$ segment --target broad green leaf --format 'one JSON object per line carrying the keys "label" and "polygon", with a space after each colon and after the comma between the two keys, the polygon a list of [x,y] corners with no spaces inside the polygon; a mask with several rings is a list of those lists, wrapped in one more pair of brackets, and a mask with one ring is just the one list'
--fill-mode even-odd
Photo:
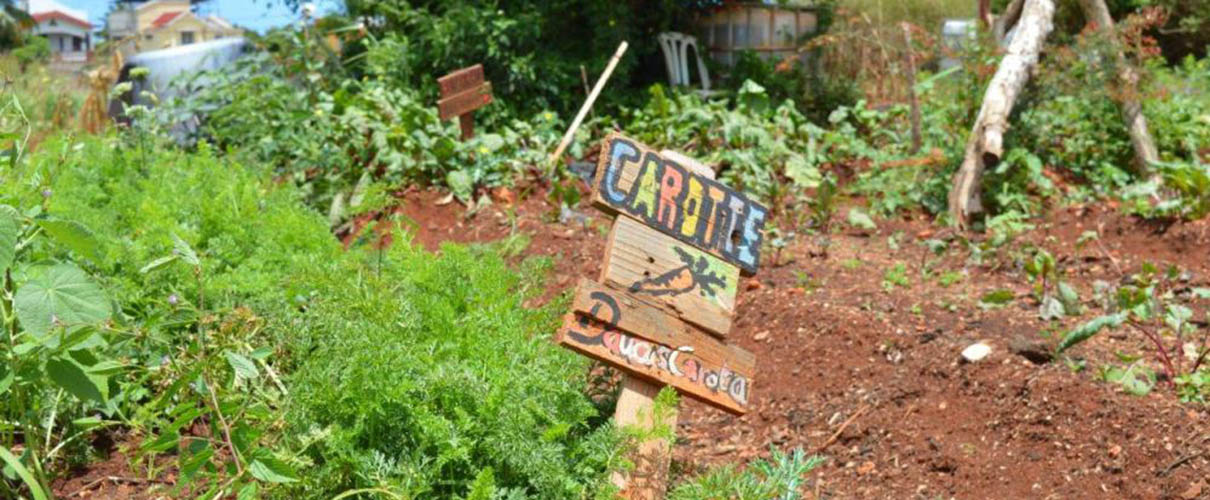
{"label": "broad green leaf", "polygon": [[456,197],[465,202],[470,200],[473,194],[473,180],[469,174],[462,170],[456,170],[448,173],[446,177],[446,181],[451,190]]}
{"label": "broad green leaf", "polygon": [[1047,321],[1062,318],[1065,314],[1065,309],[1062,303],[1052,295],[1048,295],[1044,296],[1039,308],[1039,318]]}
{"label": "broad green leaf", "polygon": [[0,446],[0,459],[19,476],[29,489],[34,500],[48,500],[48,496],[41,485],[15,455],[10,452],[8,448]]}
{"label": "broad green leaf", "polygon": [[1204,287],[1196,287],[1191,290],[1194,297],[1202,299],[1210,299],[1210,288]]}
{"label": "broad green leaf", "polygon": [[847,217],[848,224],[854,228],[868,230],[875,230],[877,227],[872,218],[859,208],[854,207],[849,210]]}
{"label": "broad green leaf", "polygon": [[51,331],[56,323],[68,326],[99,323],[109,319],[111,312],[110,303],[100,288],[80,269],[73,264],[63,263],[43,267],[32,273],[33,277],[18,289],[14,298],[14,304],[18,318],[25,330],[39,336]]}
{"label": "broad green leaf", "polygon": [[1064,308],[1067,315],[1076,315],[1080,313],[1080,301],[1079,296],[1074,288],[1064,281],[1060,281],[1057,286],[1058,293],[1058,297]]}
{"label": "broad green leaf", "polygon": [[162,268],[170,264],[178,259],[177,255],[173,254],[173,255],[164,256],[156,259],[144,266],[139,271],[142,275]]}
{"label": "broad green leaf", "polygon": [[55,357],[47,361],[46,370],[51,380],[61,387],[81,400],[91,400],[103,403],[105,399],[102,388],[94,377],[90,377],[84,368],[75,361],[71,359]]}
{"label": "broad green leaf", "polygon": [[9,388],[14,380],[14,373],[9,370],[7,363],[5,364],[0,364],[0,396],[3,396]]}
{"label": "broad green leaf", "polygon": [[174,253],[180,257],[185,262],[190,265],[195,267],[200,265],[200,260],[197,254],[189,244],[174,233],[172,235],[174,243]]}
{"label": "broad green leaf", "polygon": [[502,148],[505,144],[504,138],[498,134],[485,134],[480,137],[479,143],[480,147],[477,151],[479,153],[492,153]]}
{"label": "broad green leaf", "polygon": [[250,482],[238,491],[236,500],[256,500],[260,498],[258,484],[254,482]]}
{"label": "broad green leaf", "polygon": [[253,453],[253,457],[249,470],[253,477],[262,481],[273,483],[288,483],[298,481],[298,477],[288,464],[274,456],[266,450],[260,449]]}
{"label": "broad green leaf", "polygon": [[100,243],[92,232],[82,225],[74,221],[50,218],[38,220],[37,223],[49,237],[59,244],[82,256],[94,261],[99,261],[101,257],[100,250]]}
{"label": "broad green leaf", "polygon": [[1101,316],[1093,319],[1080,325],[1066,333],[1061,340],[1056,350],[1058,354],[1074,346],[1087,340],[1104,328],[1119,326],[1125,319],[1124,313]]}
{"label": "broad green leaf", "polygon": [[8,205],[0,205],[0,274],[12,265],[15,255],[16,247],[20,233],[20,220],[17,211]]}
{"label": "broad green leaf", "polygon": [[228,351],[224,353],[227,360],[230,365],[234,370],[237,376],[246,379],[255,379],[259,377],[259,372],[253,361],[237,353]]}
{"label": "broad green leaf", "polygon": [[73,426],[80,430],[86,430],[101,426],[104,422],[101,418],[93,416],[95,417],[85,417],[76,419],[71,422]]}
{"label": "broad green leaf", "polygon": [[[192,441],[189,448],[191,452],[187,457],[183,453],[180,462],[180,473],[182,478],[189,479],[193,477],[203,465],[205,465],[215,453],[206,441]],[[193,443],[197,443],[196,448]]]}
{"label": "broad green leaf", "polygon": [[180,436],[179,432],[174,430],[170,432],[166,432],[162,434],[155,440],[145,440],[140,447],[143,451],[155,453],[168,451],[177,447],[180,440]]}
{"label": "broad green leaf", "polygon": [[814,188],[818,187],[823,177],[816,165],[811,164],[801,155],[793,155],[785,162],[785,173],[796,186],[802,188]]}
{"label": "broad green leaf", "polygon": [[1104,377],[1106,381],[1119,384],[1128,392],[1137,396],[1142,396],[1148,394],[1155,385],[1154,374],[1147,370],[1136,363],[1124,370],[1114,367],[1107,370]]}
{"label": "broad green leaf", "polygon": [[1011,290],[1005,289],[998,289],[993,291],[985,293],[980,299],[980,303],[991,305],[1004,305],[1012,302],[1016,295]]}

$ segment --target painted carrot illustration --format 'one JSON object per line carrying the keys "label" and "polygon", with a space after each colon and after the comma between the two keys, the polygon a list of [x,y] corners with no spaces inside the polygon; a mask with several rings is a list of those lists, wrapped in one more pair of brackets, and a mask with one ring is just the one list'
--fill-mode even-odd
{"label": "painted carrot illustration", "polygon": [[714,297],[717,292],[716,287],[725,287],[725,280],[717,274],[708,270],[708,259],[703,255],[696,259],[680,247],[672,247],[684,264],[660,275],[634,282],[629,288],[632,293],[644,293],[655,296],[666,295],[679,295],[699,288],[702,294],[709,297]]}

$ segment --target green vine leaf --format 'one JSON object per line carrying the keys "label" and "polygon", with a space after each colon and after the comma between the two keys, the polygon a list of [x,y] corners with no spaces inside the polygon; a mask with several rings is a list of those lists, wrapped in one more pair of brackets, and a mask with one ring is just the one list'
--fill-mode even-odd
{"label": "green vine leaf", "polygon": [[14,306],[19,320],[25,331],[40,336],[50,332],[55,325],[69,326],[100,323],[108,319],[112,311],[109,301],[99,286],[82,270],[73,264],[63,263],[34,269],[32,278],[18,289],[14,298]]}

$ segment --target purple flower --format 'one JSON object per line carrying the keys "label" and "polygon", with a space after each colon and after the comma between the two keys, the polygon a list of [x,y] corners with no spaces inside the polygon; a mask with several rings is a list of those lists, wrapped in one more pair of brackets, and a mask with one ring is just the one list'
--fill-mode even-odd
{"label": "purple flower", "polygon": [[49,188],[45,188],[41,191],[41,195],[45,198],[49,198],[52,194],[52,190]]}
{"label": "purple flower", "polygon": [[175,294],[171,294],[168,298],[168,300],[169,304],[174,306],[178,304],[179,300],[179,297]]}

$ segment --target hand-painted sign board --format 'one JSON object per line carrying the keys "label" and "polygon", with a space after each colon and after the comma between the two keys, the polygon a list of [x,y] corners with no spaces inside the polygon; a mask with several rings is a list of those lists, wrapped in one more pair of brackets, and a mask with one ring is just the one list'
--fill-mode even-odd
{"label": "hand-painted sign board", "polygon": [[460,69],[446,75],[438,79],[438,82],[442,96],[451,96],[475,88],[485,81],[485,76],[483,67],[480,63],[476,65]]}
{"label": "hand-painted sign board", "polygon": [[472,112],[492,102],[491,83],[486,81],[482,65],[478,64],[467,68],[463,68],[438,79],[438,83],[441,90],[441,98],[438,103],[439,118],[444,120],[459,117],[463,140],[468,139],[473,136],[473,123]]}
{"label": "hand-painted sign board", "polygon": [[739,269],[717,257],[663,234],[629,217],[618,217],[614,223],[603,267],[603,282],[653,303],[664,305],[676,316],[685,321],[694,323],[715,336],[724,337],[731,327],[739,278]]}
{"label": "hand-painted sign board", "polygon": [[483,82],[474,89],[441,99],[438,104],[440,119],[444,120],[465,115],[478,109],[492,101],[491,86],[491,82]]}
{"label": "hand-painted sign board", "polygon": [[745,414],[750,400],[751,382],[755,367],[755,359],[752,354],[737,347],[728,345],[635,296],[588,280],[582,280],[576,292],[572,312],[567,315],[558,336],[559,343],[591,357],[598,359],[638,376],[674,387],[682,393],[734,414]]}
{"label": "hand-painted sign board", "polygon": [[618,421],[631,421],[636,407],[650,403],[650,394],[668,384],[683,394],[734,414],[744,414],[751,403],[755,356],[724,341],[734,319],[739,275],[756,271],[767,208],[713,180],[713,169],[672,151],[658,152],[617,133],[606,137],[600,161],[592,181],[594,204],[608,213],[622,215],[614,218],[599,281],[581,280],[570,311],[555,338],[560,344],[623,370],[629,375],[621,396],[633,395],[628,405],[618,404]]}
{"label": "hand-painted sign board", "polygon": [[705,251],[741,268],[746,275],[754,274],[758,267],[763,228],[769,211],[766,207],[706,176],[700,174],[636,141],[616,133],[606,138],[593,184],[593,200],[598,207],[633,218],[681,241]]}

